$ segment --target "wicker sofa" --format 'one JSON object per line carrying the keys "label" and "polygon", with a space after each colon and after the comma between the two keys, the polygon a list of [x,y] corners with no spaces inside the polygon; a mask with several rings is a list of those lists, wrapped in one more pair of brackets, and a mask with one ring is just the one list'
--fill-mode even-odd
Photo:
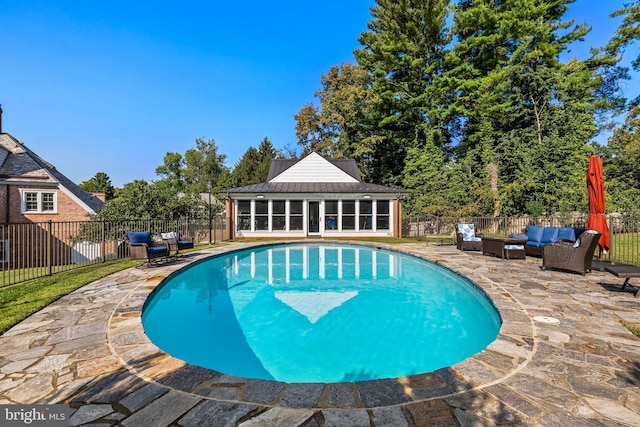
{"label": "wicker sofa", "polygon": [[567,227],[554,227],[528,226],[526,235],[513,234],[509,237],[520,239],[527,240],[525,247],[526,255],[538,256],[542,256],[544,246],[562,239],[573,242],[577,240],[578,236],[584,231],[583,229]]}
{"label": "wicker sofa", "polygon": [[594,252],[600,238],[601,234],[591,230],[587,230],[580,235],[575,242],[567,240],[561,240],[551,243],[546,244],[543,249],[543,258],[542,269],[556,269],[574,272],[584,275],[591,270]]}

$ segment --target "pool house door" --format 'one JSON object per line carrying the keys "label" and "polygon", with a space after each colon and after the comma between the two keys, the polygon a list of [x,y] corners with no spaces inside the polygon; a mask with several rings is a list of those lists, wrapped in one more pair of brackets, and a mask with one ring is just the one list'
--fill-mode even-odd
{"label": "pool house door", "polygon": [[320,201],[308,201],[308,230],[307,235],[320,235]]}

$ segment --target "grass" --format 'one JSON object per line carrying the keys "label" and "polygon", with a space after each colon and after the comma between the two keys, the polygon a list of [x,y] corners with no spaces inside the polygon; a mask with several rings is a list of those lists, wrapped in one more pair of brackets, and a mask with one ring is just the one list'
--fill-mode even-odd
{"label": "grass", "polygon": [[9,286],[0,289],[0,334],[26,318],[67,294],[83,286],[108,275],[140,264],[140,260],[123,259],[62,272],[52,275]]}
{"label": "grass", "polygon": [[624,326],[631,332],[635,335],[640,338],[640,323],[636,323],[632,322],[622,321],[622,325]]}

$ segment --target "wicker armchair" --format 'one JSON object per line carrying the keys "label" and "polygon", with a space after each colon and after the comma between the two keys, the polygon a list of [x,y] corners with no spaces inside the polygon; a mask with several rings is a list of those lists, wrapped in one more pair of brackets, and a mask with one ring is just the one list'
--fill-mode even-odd
{"label": "wicker armchair", "polygon": [[484,236],[480,233],[476,233],[474,224],[457,224],[456,231],[456,245],[458,250],[473,250],[482,251],[482,239],[480,239]]}
{"label": "wicker armchair", "polygon": [[149,231],[144,231],[142,232],[130,232],[126,233],[126,239],[129,247],[130,259],[146,259],[147,263],[151,263],[153,259],[163,258],[167,259],[169,256],[169,247],[167,243],[163,241],[158,241],[154,242]]}
{"label": "wicker armchair", "polygon": [[168,244],[170,252],[175,250],[174,256],[180,255],[180,250],[185,249],[190,249],[194,248],[193,238],[179,235],[178,233],[174,231],[175,232],[161,233],[162,240]]}
{"label": "wicker armchair", "polygon": [[593,256],[601,234],[589,230],[581,233],[576,242],[565,240],[560,240],[556,242],[546,244],[543,249],[543,260],[542,269],[556,269],[580,273],[584,275],[591,270]]}

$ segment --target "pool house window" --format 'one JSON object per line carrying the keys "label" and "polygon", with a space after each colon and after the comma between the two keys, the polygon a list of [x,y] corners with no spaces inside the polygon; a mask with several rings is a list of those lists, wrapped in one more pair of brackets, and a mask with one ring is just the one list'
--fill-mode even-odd
{"label": "pool house window", "polygon": [[247,200],[239,200],[238,203],[238,211],[237,218],[238,230],[246,230],[250,231],[252,227],[251,226],[251,201]]}
{"label": "pool house window", "polygon": [[290,201],[289,204],[290,205],[289,212],[289,231],[299,231],[303,230],[303,202],[299,200],[294,201]]}
{"label": "pool house window", "polygon": [[370,230],[374,227],[372,225],[373,201],[369,200],[362,200],[359,202],[360,218],[359,222],[361,230]]}
{"label": "pool house window", "polygon": [[377,230],[389,230],[390,222],[390,218],[389,201],[385,200],[378,200],[376,204],[376,226]]}
{"label": "pool house window", "polygon": [[283,200],[272,200],[272,230],[282,230],[282,231],[286,230],[286,202]]}
{"label": "pool house window", "polygon": [[342,230],[355,230],[355,200],[342,200]]}
{"label": "pool house window", "polygon": [[338,230],[338,219],[339,215],[338,206],[338,200],[326,200],[325,203],[325,230]]}
{"label": "pool house window", "polygon": [[255,230],[260,230],[262,231],[269,230],[269,204],[268,200],[256,200],[255,203]]}

